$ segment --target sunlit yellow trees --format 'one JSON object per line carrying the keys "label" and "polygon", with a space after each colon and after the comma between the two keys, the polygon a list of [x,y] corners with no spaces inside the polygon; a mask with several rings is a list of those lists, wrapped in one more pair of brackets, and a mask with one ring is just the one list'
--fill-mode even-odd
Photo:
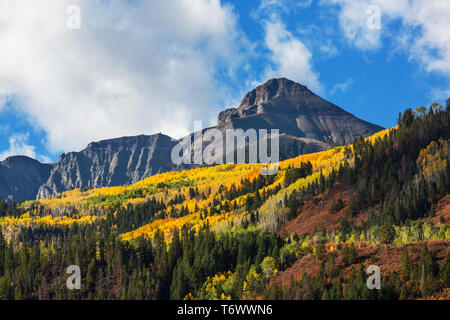
{"label": "sunlit yellow trees", "polygon": [[[279,171],[270,183],[248,193],[239,195],[231,200],[226,200],[225,195],[230,189],[241,190],[243,181],[254,181],[259,177],[263,164],[228,164],[176,172],[168,172],[149,177],[130,186],[100,188],[83,191],[77,189],[64,192],[48,199],[25,202],[21,207],[29,213],[18,218],[7,217],[0,220],[0,224],[7,233],[17,229],[21,226],[41,225],[64,226],[76,223],[94,223],[97,219],[105,217],[109,213],[117,212],[120,207],[136,206],[152,199],[163,202],[167,207],[156,220],[144,225],[136,225],[135,229],[122,235],[123,240],[132,240],[143,235],[151,238],[157,230],[163,231],[165,235],[170,235],[172,230],[187,226],[197,231],[207,223],[217,232],[237,231],[245,220],[249,220],[250,210],[245,206],[250,198],[260,198],[266,193],[276,190],[271,196],[264,200],[258,209],[258,224],[250,227],[274,231],[285,218],[286,210],[282,201],[293,192],[328,175],[344,163],[352,165],[351,151],[352,146],[348,146],[296,157],[279,163]],[[445,166],[448,155],[448,141],[442,141],[431,145],[421,153],[420,162],[424,174],[431,176],[437,171],[433,166]],[[312,167],[310,175],[285,183],[286,170],[299,167],[306,163]],[[372,143],[390,133],[388,129],[366,139]],[[441,163],[435,164],[437,158]]]}

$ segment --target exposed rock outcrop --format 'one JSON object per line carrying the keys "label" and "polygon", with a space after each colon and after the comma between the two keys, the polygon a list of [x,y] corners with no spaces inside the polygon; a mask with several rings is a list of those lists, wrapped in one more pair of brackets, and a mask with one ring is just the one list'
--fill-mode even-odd
{"label": "exposed rock outcrop", "polygon": [[219,114],[217,128],[241,128],[245,130],[249,128],[256,128],[279,129],[283,133],[294,137],[307,138],[324,142],[333,145],[340,145],[352,143],[354,139],[360,136],[368,136],[384,128],[357,118],[339,107],[317,96],[305,86],[284,78],[272,79],[249,92],[242,101],[239,107],[225,110]]}
{"label": "exposed rock outcrop", "polygon": [[148,136],[144,135],[107,140],[92,143],[85,149],[80,152],[72,152],[62,155],[52,170],[48,179],[39,189],[37,196],[40,198],[66,190],[74,188],[88,188],[106,186],[128,185],[155,174],[176,169],[170,158],[172,148],[177,142],[162,134]]}
{"label": "exposed rock outcrop", "polygon": [[[162,134],[148,136],[144,135],[93,142],[80,152],[72,152],[62,155],[56,164],[44,164],[26,157],[12,157],[0,163],[0,200],[27,200],[44,197],[75,188],[87,188],[109,186],[128,185],[158,173],[192,167],[194,166],[175,166],[171,160],[171,151],[178,142]],[[244,98],[238,108],[227,109],[219,114],[216,128],[225,133],[226,129],[280,129],[280,160],[301,154],[329,149],[333,146],[352,143],[355,138],[361,136],[366,137],[384,128],[359,119],[335,105],[317,96],[305,86],[284,78],[272,79],[249,92]]]}

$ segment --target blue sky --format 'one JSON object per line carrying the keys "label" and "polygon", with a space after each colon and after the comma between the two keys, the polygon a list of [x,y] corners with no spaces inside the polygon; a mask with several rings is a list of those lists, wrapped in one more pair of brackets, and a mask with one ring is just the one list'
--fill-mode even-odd
{"label": "blue sky", "polygon": [[[57,160],[61,152],[82,150],[90,141],[127,135],[165,133],[177,138],[192,130],[193,120],[202,120],[205,126],[214,124],[218,112],[228,107],[237,106],[247,91],[272,77],[286,77],[306,85],[319,95],[361,118],[385,127],[394,126],[398,112],[410,107],[427,106],[436,101],[443,105],[450,92],[450,2],[445,0],[418,1],[346,0],[295,1],[291,0],[235,1],[230,0],[104,1],[70,1],[44,0],[39,2],[6,0],[0,4],[0,12],[8,13],[0,17],[0,40],[2,47],[0,54],[0,160],[14,154],[25,154],[46,162]],[[378,16],[380,20],[379,28],[375,25]]]}

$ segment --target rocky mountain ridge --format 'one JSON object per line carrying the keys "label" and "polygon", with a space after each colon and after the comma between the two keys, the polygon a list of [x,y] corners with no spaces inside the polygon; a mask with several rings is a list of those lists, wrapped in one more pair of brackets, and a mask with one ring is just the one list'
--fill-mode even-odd
{"label": "rocky mountain ridge", "polygon": [[[171,160],[171,152],[177,141],[163,134],[154,134],[119,138],[90,143],[87,148],[79,152],[71,152],[61,155],[59,161],[53,164],[44,164],[26,157],[11,157],[0,163],[0,200],[16,201],[47,197],[63,191],[75,188],[87,188],[109,186],[128,185],[158,173],[186,168],[186,166],[175,166]],[[280,160],[301,154],[329,149],[336,145],[352,144],[353,139],[362,136],[366,137],[384,128],[359,119],[337,106],[317,96],[305,86],[284,78],[270,80],[251,91],[245,96],[238,108],[230,108],[219,114],[216,128],[225,133],[226,129],[280,129]]]}

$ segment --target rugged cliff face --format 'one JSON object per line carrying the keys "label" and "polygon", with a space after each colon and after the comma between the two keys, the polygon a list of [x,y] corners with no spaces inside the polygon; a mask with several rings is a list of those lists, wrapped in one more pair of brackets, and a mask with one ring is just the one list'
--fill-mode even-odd
{"label": "rugged cliff face", "polygon": [[354,139],[362,135],[366,137],[384,128],[359,119],[335,105],[317,96],[305,86],[284,78],[272,79],[249,92],[242,101],[239,107],[226,110],[219,114],[218,123],[218,128],[241,128],[245,130],[249,128],[256,128],[279,129],[281,133],[294,137],[312,139],[332,145],[340,145],[352,143]]}
{"label": "rugged cliff face", "polygon": [[14,156],[0,162],[0,200],[9,200],[7,201],[17,200],[34,199],[40,186],[48,179],[50,172],[53,168],[53,164],[43,164],[36,160],[23,156]]}
{"label": "rugged cliff face", "polygon": [[[0,200],[26,200],[45,197],[63,191],[75,188],[86,188],[125,185],[131,184],[155,174],[167,171],[188,168],[193,166],[175,166],[171,160],[171,151],[178,142],[162,134],[147,136],[143,135],[93,142],[80,152],[72,152],[62,155],[57,163],[48,165],[26,157],[12,157],[0,163]],[[384,128],[359,119],[335,105],[317,96],[304,86],[284,78],[270,80],[249,92],[242,101],[239,107],[226,110],[219,114],[217,128],[225,133],[226,129],[280,129],[280,160],[296,156],[300,154],[326,150],[333,146],[351,143],[355,137],[368,136]]]}
{"label": "rugged cliff face", "polygon": [[144,135],[107,140],[92,143],[85,149],[80,152],[73,152],[61,155],[60,159],[51,171],[48,179],[39,189],[37,196],[41,198],[65,190],[75,188],[88,188],[104,186],[114,186],[131,184],[155,174],[176,169],[170,158],[172,148],[177,143],[167,136],[160,134],[148,136]]}

